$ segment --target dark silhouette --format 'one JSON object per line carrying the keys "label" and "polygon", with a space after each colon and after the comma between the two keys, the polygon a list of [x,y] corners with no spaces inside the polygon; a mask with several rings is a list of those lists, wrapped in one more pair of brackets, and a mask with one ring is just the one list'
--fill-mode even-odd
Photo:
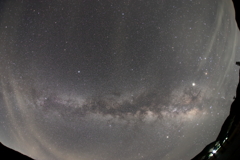
{"label": "dark silhouette", "polygon": [[1,158],[0,159],[3,160],[15,160],[13,159],[20,160],[33,160],[33,159],[26,156],[20,153],[9,148],[5,146],[1,143],[0,142],[0,146]]}
{"label": "dark silhouette", "polygon": [[238,0],[232,0],[234,5],[235,11],[235,17],[238,27],[239,29],[240,27],[240,9],[239,11],[240,5],[240,1]]}
{"label": "dark silhouette", "polygon": [[[223,124],[220,132],[216,140],[205,147],[202,152],[201,152],[191,160],[226,160],[224,159],[231,160],[238,160],[240,159],[240,155],[239,151],[240,147],[240,116],[240,69],[239,71],[239,81],[236,92],[236,97],[235,97],[230,109],[230,113]],[[240,28],[240,0],[232,0],[235,10],[235,17],[239,30]],[[236,65],[240,66],[240,62],[236,62]]]}
{"label": "dark silhouette", "polygon": [[[240,96],[239,98],[240,94],[240,85],[239,83],[237,89],[236,93],[236,97],[234,97],[234,100],[232,104],[230,109],[230,113],[226,120],[225,121],[217,138],[216,141],[220,141],[220,142],[222,146],[222,142],[224,138],[228,136],[232,133],[234,128],[239,121],[240,113]],[[239,81],[240,79],[240,70],[239,72]],[[239,63],[238,61],[236,64]]]}
{"label": "dark silhouette", "polygon": [[[224,123],[218,136],[215,141],[209,144],[196,156],[191,160],[238,160],[240,159],[240,155],[239,151],[240,147],[240,135],[239,137],[240,131],[240,74],[239,76],[239,82],[236,93],[236,97],[234,97],[234,100],[231,106],[230,113]],[[1,159],[33,160],[33,159],[30,158],[24,155],[5,146],[1,143],[0,142]],[[238,27],[239,29],[240,27],[240,0],[232,0],[234,5],[235,11],[235,16]],[[1,8],[6,1],[2,1],[0,6]],[[240,66],[240,62],[236,62],[236,65]],[[193,98],[193,99],[198,96],[200,92]],[[116,96],[120,95],[116,92]]]}
{"label": "dark silhouette", "polygon": [[[220,132],[216,140],[205,147],[202,152],[201,152],[191,160],[211,160],[209,159],[220,160],[226,158],[229,160],[236,159],[240,159],[240,154],[232,154],[237,151],[239,146],[235,145],[240,141],[237,140],[240,140],[238,135],[240,126],[240,75],[240,69],[239,72],[239,81],[236,92],[236,97],[235,97],[230,109],[230,113],[223,124]],[[235,63],[239,65],[239,62]]]}

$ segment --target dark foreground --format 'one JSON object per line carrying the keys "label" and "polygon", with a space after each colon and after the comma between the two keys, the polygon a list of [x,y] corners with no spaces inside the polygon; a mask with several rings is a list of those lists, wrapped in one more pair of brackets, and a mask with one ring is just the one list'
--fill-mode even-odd
{"label": "dark foreground", "polygon": [[33,159],[26,156],[20,153],[9,148],[5,146],[1,143],[0,144],[0,149],[2,158],[1,156],[0,159],[2,160],[6,160],[4,159],[9,160],[15,160],[13,159],[20,160],[33,160]]}

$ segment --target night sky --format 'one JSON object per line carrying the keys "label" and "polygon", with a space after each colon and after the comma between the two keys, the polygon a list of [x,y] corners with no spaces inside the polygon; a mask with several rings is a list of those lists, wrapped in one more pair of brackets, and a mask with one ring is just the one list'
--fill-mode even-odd
{"label": "night sky", "polygon": [[240,36],[235,19],[233,4],[231,0],[157,0],[153,1],[143,0],[44,0],[0,1],[0,141],[4,144],[27,155],[40,160],[177,160],[186,160],[192,158],[197,154],[208,144],[216,139],[222,125],[229,112],[238,81],[238,68],[234,63],[240,59]]}

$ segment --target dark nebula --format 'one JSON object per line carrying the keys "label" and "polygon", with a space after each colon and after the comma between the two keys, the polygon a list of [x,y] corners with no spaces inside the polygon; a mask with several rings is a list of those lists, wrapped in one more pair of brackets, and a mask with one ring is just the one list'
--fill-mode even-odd
{"label": "dark nebula", "polygon": [[33,158],[44,160],[79,160],[160,160],[190,159],[198,153],[210,142],[216,139],[223,121],[228,115],[238,81],[238,69],[234,62],[239,60],[240,45],[239,40],[240,35],[235,21],[233,5],[231,1],[219,0],[185,0],[131,1],[127,0],[117,1],[76,1],[45,0],[33,1],[0,1],[0,131],[0,141],[4,144]]}

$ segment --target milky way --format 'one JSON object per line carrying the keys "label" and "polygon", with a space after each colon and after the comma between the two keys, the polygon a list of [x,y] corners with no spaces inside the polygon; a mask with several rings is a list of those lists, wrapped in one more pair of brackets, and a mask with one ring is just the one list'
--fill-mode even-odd
{"label": "milky way", "polygon": [[190,159],[202,150],[206,145],[215,140],[220,130],[222,123],[229,113],[230,106],[235,94],[238,78],[238,70],[234,62],[239,60],[239,33],[235,20],[232,2],[223,0],[204,0],[200,2],[195,0],[141,1],[64,1],[54,0],[52,1],[22,1],[0,2],[0,73],[0,141],[10,147],[37,159],[48,160],[76,160],[160,160]]}

